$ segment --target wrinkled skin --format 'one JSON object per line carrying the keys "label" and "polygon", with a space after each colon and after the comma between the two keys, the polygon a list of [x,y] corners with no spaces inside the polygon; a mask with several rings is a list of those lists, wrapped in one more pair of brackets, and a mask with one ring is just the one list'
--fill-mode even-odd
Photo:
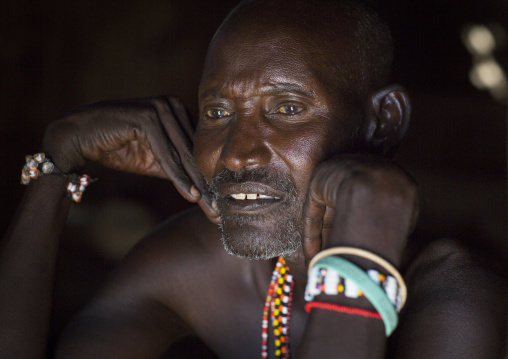
{"label": "wrinkled skin", "polygon": [[59,120],[52,123],[46,132],[44,139],[44,149],[61,171],[67,173],[79,170],[88,161],[95,161],[109,168],[144,175],[154,176],[170,180],[181,195],[190,202],[197,202],[213,222],[217,214],[211,207],[211,202],[202,176],[196,168],[192,154],[193,140],[193,129],[184,105],[176,98],[167,96],[143,99],[103,102],[78,108],[68,113]]}
{"label": "wrinkled skin", "polygon": [[[310,184],[304,214],[305,227],[306,231],[303,244],[307,262],[322,249],[336,246],[334,239],[342,236],[349,239],[350,243],[340,243],[346,246],[368,247],[375,253],[382,253],[384,258],[397,265],[401,265],[401,257],[408,235],[412,232],[418,216],[418,201],[416,185],[406,173],[388,160],[376,156],[354,155],[342,155],[318,165]],[[369,238],[377,238],[374,242]]]}
{"label": "wrinkled skin", "polygon": [[[159,226],[130,253],[90,304],[71,323],[60,340],[56,358],[160,358],[168,347],[185,337],[197,336],[213,351],[206,357],[237,358],[259,358],[261,314],[276,256],[283,253],[285,236],[280,236],[282,223],[291,223],[291,233],[300,241],[292,253],[284,253],[295,282],[291,314],[290,343],[295,358],[384,358],[386,341],[383,324],[379,320],[318,309],[305,313],[303,295],[307,277],[307,263],[319,250],[337,246],[353,246],[370,250],[400,267],[405,243],[418,215],[418,196],[415,182],[390,160],[367,152],[389,153],[402,138],[409,119],[410,106],[405,91],[399,86],[382,84],[368,89],[356,87],[359,76],[347,17],[336,23],[335,47],[322,46],[322,33],[310,30],[323,19],[317,12],[279,16],[293,1],[261,1],[214,38],[208,54],[199,93],[200,117],[195,134],[180,101],[167,97],[101,103],[73,110],[48,128],[44,142],[45,150],[62,171],[78,171],[90,160],[114,169],[169,179],[185,199],[198,203],[203,211],[192,209]],[[455,241],[438,241],[420,253],[405,275],[410,295],[398,331],[394,336],[394,358],[493,358],[500,355],[505,332],[504,299],[495,275],[476,264],[474,255]],[[44,358],[51,307],[51,291],[60,236],[71,201],[65,196],[65,179],[55,176],[45,176],[30,184],[26,197],[0,250],[0,358]],[[316,299],[372,310],[368,300],[322,295]],[[249,257],[270,258],[262,260],[246,260],[226,253],[220,240],[219,211],[223,228],[232,239],[231,251]],[[230,194],[257,193],[271,197],[262,201],[232,199]],[[365,270],[373,267],[372,262],[349,256],[350,260]],[[205,180],[212,184],[214,203],[206,190]],[[330,58],[340,64],[340,71],[327,66]],[[279,244],[273,245],[273,237],[279,237]],[[226,172],[235,174],[218,180]],[[248,245],[255,250],[241,252]]]}

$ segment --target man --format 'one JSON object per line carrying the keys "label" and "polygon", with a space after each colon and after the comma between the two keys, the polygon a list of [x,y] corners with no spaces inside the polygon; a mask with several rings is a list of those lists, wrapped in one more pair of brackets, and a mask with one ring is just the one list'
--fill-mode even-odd
{"label": "man", "polygon": [[[59,237],[70,202],[66,195],[67,174],[77,172],[91,159],[112,168],[170,179],[182,196],[201,207],[182,213],[157,228],[133,250],[95,299],[73,320],[61,339],[56,356],[66,358],[156,358],[184,337],[198,337],[219,358],[259,358],[267,345],[267,357],[276,357],[277,324],[260,325],[277,257],[283,256],[293,278],[290,317],[287,327],[291,356],[301,358],[383,358],[387,349],[384,323],[376,318],[322,309],[304,310],[308,262],[322,249],[352,247],[367,250],[401,268],[405,243],[417,217],[417,189],[405,172],[378,154],[391,155],[408,126],[410,106],[403,88],[387,84],[391,59],[391,41],[385,25],[369,9],[350,1],[257,0],[242,2],[225,21],[210,44],[199,92],[200,119],[194,133],[180,101],[169,97],[102,103],[77,109],[47,128],[44,149],[63,176],[46,175],[30,182],[27,195],[3,245],[0,260],[1,357],[40,357],[44,354],[51,301],[51,288]],[[415,258],[405,273],[410,298],[399,319],[399,328],[390,338],[390,355],[401,358],[494,358],[500,355],[505,334],[504,301],[493,274],[475,265],[474,256],[451,240],[433,243]],[[318,294],[321,301],[372,313],[375,307],[364,297]],[[364,270],[381,268],[366,258],[345,255],[346,259]]]}

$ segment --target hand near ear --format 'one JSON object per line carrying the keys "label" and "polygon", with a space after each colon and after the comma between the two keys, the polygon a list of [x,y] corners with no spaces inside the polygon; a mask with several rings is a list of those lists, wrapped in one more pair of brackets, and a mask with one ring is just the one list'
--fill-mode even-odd
{"label": "hand near ear", "polygon": [[377,91],[371,96],[368,104],[367,117],[362,130],[361,147],[369,152],[387,156],[393,155],[405,134],[410,123],[411,105],[408,96],[404,88],[399,85],[390,85]]}
{"label": "hand near ear", "polygon": [[304,230],[303,249],[307,262],[321,250],[336,246],[350,246],[368,250],[386,259],[396,266],[400,264],[403,250],[407,237],[413,229],[418,215],[418,196],[416,184],[402,169],[386,158],[373,155],[341,155],[318,166],[311,181],[304,209]]}
{"label": "hand near ear", "polygon": [[213,223],[218,223],[218,213],[213,209],[204,179],[196,166],[192,152],[194,131],[184,106],[176,97],[162,96],[152,98],[102,102],[78,108],[52,123],[46,132],[44,142],[44,149],[58,167],[64,172],[72,172],[81,167],[89,160],[95,161],[107,167],[117,170],[140,174],[160,177],[170,180],[181,195],[190,202],[197,202]]}

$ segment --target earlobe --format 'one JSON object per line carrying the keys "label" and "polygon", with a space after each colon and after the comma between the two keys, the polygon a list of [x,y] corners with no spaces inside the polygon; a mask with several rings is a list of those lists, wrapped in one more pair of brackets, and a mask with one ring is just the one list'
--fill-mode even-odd
{"label": "earlobe", "polygon": [[405,89],[399,85],[390,85],[377,91],[371,96],[369,104],[368,117],[364,127],[364,136],[368,150],[372,152],[384,155],[390,155],[394,153],[405,134],[409,125],[411,108],[409,98]]}

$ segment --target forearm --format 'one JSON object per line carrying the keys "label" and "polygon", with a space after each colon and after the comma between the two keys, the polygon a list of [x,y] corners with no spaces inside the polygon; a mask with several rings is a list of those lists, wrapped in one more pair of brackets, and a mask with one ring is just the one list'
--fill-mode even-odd
{"label": "forearm", "polygon": [[[301,348],[299,348],[297,357],[298,359],[309,358],[343,358],[366,359],[384,358],[386,340],[383,323],[380,319],[370,318],[359,315],[338,312],[317,308],[311,310],[308,320]],[[352,307],[352,303],[345,298],[347,303],[335,300],[336,304]],[[368,304],[362,303],[360,306],[373,310]],[[330,297],[327,302],[331,302]]]}
{"label": "forearm", "polygon": [[[319,358],[384,358],[386,338],[385,324],[381,316],[387,313],[378,313],[373,303],[365,296],[361,295],[357,297],[352,293],[358,290],[364,290],[359,287],[355,290],[349,287],[352,283],[342,283],[343,291],[336,294],[328,294],[322,293],[315,296],[307,305],[306,309],[310,310],[309,317],[305,333],[306,337],[303,341],[304,345],[302,352],[302,358],[313,358],[316,352],[320,353]],[[354,264],[361,272],[373,268],[381,273],[389,274],[379,266],[362,258],[356,258],[345,254],[343,258]],[[369,293],[373,291],[366,289]]]}
{"label": "forearm", "polygon": [[[377,270],[384,278],[389,275],[394,279],[398,275],[395,267],[400,265],[403,246],[412,223],[416,199],[416,191],[414,185],[404,177],[392,180],[387,179],[386,189],[378,183],[370,184],[363,180],[350,184],[350,191],[345,193],[339,206],[335,207],[334,222],[331,232],[323,241],[325,249],[332,250],[327,255],[337,254],[346,266],[354,268],[359,274],[352,275],[350,269],[343,269],[345,274],[340,273],[341,269],[335,269],[343,278],[347,278],[357,285],[373,302],[368,301],[366,297],[348,298],[343,294],[316,296],[315,301],[335,304],[344,307],[337,312],[333,310],[313,309],[310,314],[301,352],[302,358],[384,358],[385,354],[386,335],[389,335],[396,324],[397,315],[391,306],[391,312],[381,309],[394,304],[394,300],[389,300],[388,293],[380,299],[378,292],[384,292],[369,277],[366,271]],[[324,258],[315,257],[311,266],[319,264]],[[369,313],[355,313],[351,311],[358,308]],[[397,288],[404,288],[401,277]],[[364,276],[370,285],[360,284],[365,283]],[[344,267],[338,262],[338,268]],[[352,247],[353,252],[347,250]],[[331,270],[335,267],[330,264]]]}
{"label": "forearm", "polygon": [[0,358],[39,358],[44,356],[49,326],[55,265],[59,242],[70,204],[70,199],[66,198],[66,179],[58,176],[47,175],[32,181],[29,185],[24,199],[12,224],[1,243],[0,254]]}

